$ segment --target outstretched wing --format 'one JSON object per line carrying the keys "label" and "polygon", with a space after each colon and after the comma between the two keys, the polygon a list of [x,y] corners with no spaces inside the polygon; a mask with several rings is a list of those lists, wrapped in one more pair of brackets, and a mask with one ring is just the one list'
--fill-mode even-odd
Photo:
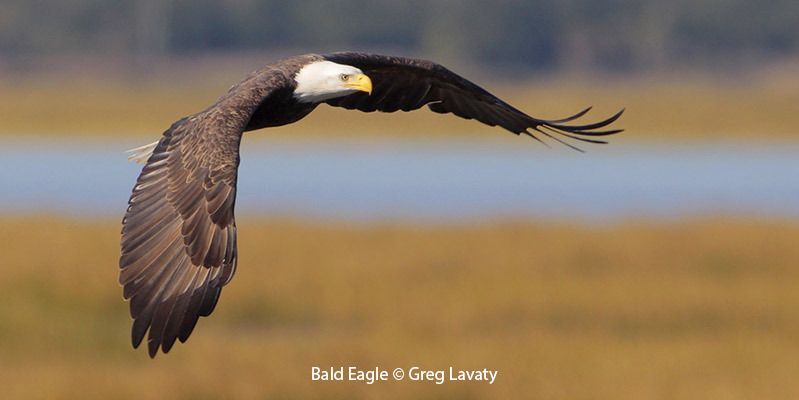
{"label": "outstretched wing", "polygon": [[137,348],[148,331],[148,353],[154,357],[160,347],[164,353],[169,352],[176,339],[186,342],[200,316],[208,316],[214,309],[222,288],[233,276],[236,265],[236,229],[234,214],[239,147],[243,127],[231,124],[213,110],[176,122],[162,137],[144,166],[131,195],[123,222],[119,281],[124,287],[124,298],[130,300],[130,313],[133,318],[132,337],[133,346]]}
{"label": "outstretched wing", "polygon": [[478,86],[438,64],[424,60],[350,52],[342,52],[322,56],[327,60],[359,68],[372,80],[373,88],[371,95],[361,92],[327,101],[329,105],[368,112],[378,111],[389,112],[414,110],[426,105],[433,111],[439,113],[451,113],[466,119],[474,119],[491,126],[499,126],[516,134],[526,134],[540,141],[534,131],[578,150],[572,145],[563,141],[554,134],[589,143],[607,143],[597,137],[620,133],[621,129],[601,130],[619,118],[624,110],[600,122],[578,125],[566,124],[585,115],[591,107],[572,116],[557,120],[543,120],[532,117],[517,109]]}

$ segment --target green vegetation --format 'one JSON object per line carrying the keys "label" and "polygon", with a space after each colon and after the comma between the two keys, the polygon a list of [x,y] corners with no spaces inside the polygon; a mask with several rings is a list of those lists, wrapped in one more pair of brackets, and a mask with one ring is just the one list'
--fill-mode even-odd
{"label": "green vegetation", "polygon": [[[156,399],[239,398],[384,399],[417,398],[563,399],[734,398],[798,398],[799,278],[799,224],[795,221],[710,219],[655,223],[631,222],[608,226],[584,226],[567,223],[523,221],[474,226],[320,224],[274,219],[246,219],[240,225],[240,267],[212,317],[202,319],[190,341],[153,360],[130,348],[128,311],[117,282],[118,223],[29,216],[3,218],[0,224],[0,242],[8,244],[0,254],[0,322],[0,380],[5,398]],[[361,367],[494,368],[501,371],[495,385],[413,383],[364,385],[310,382],[310,367],[356,365]]]}

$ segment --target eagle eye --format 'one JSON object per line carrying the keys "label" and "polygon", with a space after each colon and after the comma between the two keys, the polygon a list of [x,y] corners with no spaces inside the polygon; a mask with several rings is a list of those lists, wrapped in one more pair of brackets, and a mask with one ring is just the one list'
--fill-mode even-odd
{"label": "eagle eye", "polygon": [[340,77],[341,80],[345,82],[348,81],[349,77],[349,75],[347,74],[341,74]]}

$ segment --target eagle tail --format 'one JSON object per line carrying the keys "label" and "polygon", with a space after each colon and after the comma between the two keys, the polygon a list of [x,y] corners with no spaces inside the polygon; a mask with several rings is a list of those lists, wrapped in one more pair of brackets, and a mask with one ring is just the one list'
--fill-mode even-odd
{"label": "eagle tail", "polygon": [[152,154],[159,142],[155,141],[156,142],[151,143],[135,148],[127,150],[126,152],[128,155],[128,160],[133,161],[139,164],[145,164],[149,158]]}

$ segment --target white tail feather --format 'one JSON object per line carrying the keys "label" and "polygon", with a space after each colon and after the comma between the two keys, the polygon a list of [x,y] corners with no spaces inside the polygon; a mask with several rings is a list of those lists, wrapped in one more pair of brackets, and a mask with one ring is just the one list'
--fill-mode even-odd
{"label": "white tail feather", "polygon": [[149,158],[152,154],[158,143],[158,141],[145,145],[125,151],[128,153],[128,160],[133,161],[139,164],[145,164]]}

